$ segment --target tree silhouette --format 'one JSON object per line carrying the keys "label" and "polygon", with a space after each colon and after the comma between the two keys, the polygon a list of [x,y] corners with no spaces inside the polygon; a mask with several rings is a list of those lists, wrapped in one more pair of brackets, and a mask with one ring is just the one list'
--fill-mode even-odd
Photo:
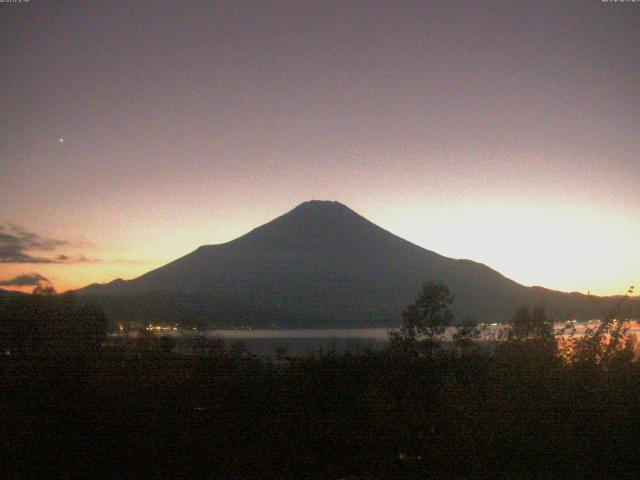
{"label": "tree silhouette", "polygon": [[601,312],[601,319],[599,325],[595,328],[587,326],[581,338],[574,338],[564,341],[564,347],[568,352],[570,361],[577,363],[588,363],[606,365],[616,359],[627,357],[631,361],[636,355],[636,337],[629,333],[630,327],[628,318],[629,312],[624,310],[625,304],[633,294],[635,286],[631,286],[608,313]]}
{"label": "tree silhouette", "polygon": [[546,368],[550,361],[554,363],[559,361],[558,339],[563,333],[554,331],[554,321],[548,317],[543,305],[539,305],[532,308],[528,306],[520,306],[508,322],[505,329],[499,332],[498,337],[499,342],[496,346],[496,354],[505,355],[513,361],[525,359],[530,363],[538,365],[542,368]]}
{"label": "tree silhouette", "polygon": [[544,306],[540,305],[531,309],[527,306],[521,306],[514,315],[508,322],[507,339],[514,341],[525,341],[529,340],[542,341],[550,341],[555,339],[554,332],[554,323],[547,315]]}
{"label": "tree silhouette", "polygon": [[71,294],[55,295],[54,291],[48,288],[43,291],[38,290],[32,294],[4,300],[4,304],[0,310],[0,335],[2,348],[12,353],[56,355],[81,355],[92,354],[98,351],[106,335],[108,320],[102,309],[95,305],[83,305]]}
{"label": "tree silhouette", "polygon": [[467,355],[478,350],[478,345],[476,341],[481,337],[482,331],[475,320],[468,318],[463,321],[462,324],[458,325],[452,336],[452,342],[455,349],[463,356]]}
{"label": "tree silhouette", "polygon": [[447,286],[442,283],[428,282],[423,284],[420,292],[414,303],[408,306],[403,313],[403,323],[401,329],[402,334],[406,337],[413,340],[420,340],[423,336],[427,349],[433,349],[437,344],[437,336],[442,334],[451,323],[454,317],[448,306],[454,301],[454,297]]}

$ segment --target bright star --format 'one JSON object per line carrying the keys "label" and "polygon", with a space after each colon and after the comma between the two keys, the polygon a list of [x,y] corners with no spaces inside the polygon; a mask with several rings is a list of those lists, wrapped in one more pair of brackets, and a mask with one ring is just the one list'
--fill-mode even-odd
{"label": "bright star", "polygon": [[59,143],[64,143],[64,139],[63,138],[59,138]]}

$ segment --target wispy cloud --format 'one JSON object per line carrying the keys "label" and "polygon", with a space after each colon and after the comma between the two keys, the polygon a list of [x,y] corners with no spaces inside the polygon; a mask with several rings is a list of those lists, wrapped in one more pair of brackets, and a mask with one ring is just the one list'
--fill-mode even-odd
{"label": "wispy cloud", "polygon": [[53,258],[54,263],[102,263],[104,260],[92,258],[88,258],[82,255],[71,256],[63,254],[59,254]]}
{"label": "wispy cloud", "polygon": [[22,287],[27,286],[36,286],[40,285],[44,283],[50,283],[48,279],[37,273],[34,272],[18,275],[13,278],[5,280],[0,280],[0,286]]}
{"label": "wispy cloud", "polygon": [[97,263],[102,260],[88,258],[82,255],[70,255],[61,253],[55,254],[50,253],[63,248],[79,247],[70,241],[43,236],[12,223],[0,225],[0,263],[56,264],[75,263]]}

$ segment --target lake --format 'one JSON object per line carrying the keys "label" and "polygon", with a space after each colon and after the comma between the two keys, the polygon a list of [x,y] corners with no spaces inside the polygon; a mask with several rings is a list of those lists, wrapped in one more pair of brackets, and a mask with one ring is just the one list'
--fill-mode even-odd
{"label": "lake", "polygon": [[[378,349],[384,348],[388,342],[388,335],[399,328],[353,328],[351,329],[221,329],[196,331],[182,330],[154,331],[153,334],[157,336],[169,335],[177,337],[176,351],[185,354],[191,353],[194,339],[198,337],[205,337],[208,341],[219,339],[226,343],[241,343],[252,353],[258,355],[273,355],[276,347],[284,347],[289,355],[301,355],[334,348],[336,352],[341,353],[349,349],[361,349],[365,348]],[[487,325],[482,336],[486,338],[499,332],[504,327],[496,325]],[[582,336],[587,326],[596,327],[599,322],[595,321],[576,325],[576,336]],[[630,322],[630,333],[640,335],[640,322]],[[445,331],[444,338],[450,339],[456,328],[449,328]],[[566,324],[557,322],[556,329],[560,329]],[[123,334],[115,334],[116,338]]]}

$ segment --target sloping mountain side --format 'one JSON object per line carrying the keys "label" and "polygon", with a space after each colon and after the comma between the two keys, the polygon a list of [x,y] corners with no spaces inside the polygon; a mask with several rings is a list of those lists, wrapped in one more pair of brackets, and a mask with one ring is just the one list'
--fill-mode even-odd
{"label": "sloping mountain side", "polygon": [[12,297],[24,295],[24,293],[17,291],[6,290],[1,288],[0,289],[0,297]]}
{"label": "sloping mountain side", "polygon": [[[102,285],[95,284],[76,291],[103,305],[114,321],[159,321],[197,324],[217,327],[264,326],[320,328],[343,327],[394,326],[400,324],[402,309],[414,299],[422,283],[430,280],[441,281],[448,285],[456,296],[453,308],[457,321],[470,317],[483,322],[499,322],[508,319],[520,305],[544,302],[550,314],[561,320],[570,316],[581,319],[598,317],[598,306],[585,295],[522,286],[484,265],[468,260],[451,259],[417,246],[377,226],[339,202],[310,201],[235,240],[224,244],[203,246],[191,253],[130,281],[118,280]],[[598,298],[599,308],[606,309],[615,304],[616,298]]]}

